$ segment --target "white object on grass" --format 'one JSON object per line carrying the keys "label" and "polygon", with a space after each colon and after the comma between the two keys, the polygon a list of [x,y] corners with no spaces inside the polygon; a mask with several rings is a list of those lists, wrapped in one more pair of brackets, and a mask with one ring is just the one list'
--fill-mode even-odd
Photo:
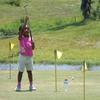
{"label": "white object on grass", "polygon": [[65,78],[64,83],[64,91],[67,92],[69,83],[67,78],[66,80]]}

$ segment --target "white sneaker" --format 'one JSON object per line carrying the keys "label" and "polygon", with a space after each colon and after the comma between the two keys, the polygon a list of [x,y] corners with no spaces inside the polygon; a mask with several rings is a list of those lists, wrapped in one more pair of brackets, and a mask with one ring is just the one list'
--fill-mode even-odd
{"label": "white sneaker", "polygon": [[29,88],[30,91],[36,91],[36,87],[33,85],[34,86],[30,85]]}
{"label": "white sneaker", "polygon": [[21,90],[21,86],[17,85],[16,90],[16,91],[20,91]]}

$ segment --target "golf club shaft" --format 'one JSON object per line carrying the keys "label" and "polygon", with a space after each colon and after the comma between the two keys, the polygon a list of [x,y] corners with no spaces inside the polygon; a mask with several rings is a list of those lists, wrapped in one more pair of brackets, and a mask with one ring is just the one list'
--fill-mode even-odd
{"label": "golf club shaft", "polygon": [[[28,16],[28,12],[27,7],[29,5],[25,5],[24,7],[26,16]],[[30,28],[30,33],[31,41],[34,41],[32,39],[32,35],[31,30]],[[29,25],[30,27],[30,22],[28,20]]]}

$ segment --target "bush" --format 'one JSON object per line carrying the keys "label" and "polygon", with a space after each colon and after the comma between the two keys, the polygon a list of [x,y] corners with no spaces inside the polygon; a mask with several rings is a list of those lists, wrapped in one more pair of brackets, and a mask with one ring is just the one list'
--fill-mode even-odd
{"label": "bush", "polygon": [[21,0],[11,0],[8,2],[12,5],[20,6],[21,4]]}
{"label": "bush", "polygon": [[15,21],[17,22],[10,23],[4,24],[6,25],[1,25],[0,28],[0,36],[8,36],[17,35],[19,26],[19,23],[20,25],[19,21]]}

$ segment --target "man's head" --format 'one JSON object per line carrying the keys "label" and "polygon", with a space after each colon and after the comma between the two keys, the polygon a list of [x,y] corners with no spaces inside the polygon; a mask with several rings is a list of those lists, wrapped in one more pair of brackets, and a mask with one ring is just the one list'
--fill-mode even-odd
{"label": "man's head", "polygon": [[[23,30],[22,31],[22,33],[21,34],[26,37],[29,37],[29,29],[28,25],[25,25],[24,28],[22,24],[19,28],[19,31]],[[23,29],[22,30],[22,28],[23,28]]]}
{"label": "man's head", "polygon": [[29,28],[26,24],[23,30],[23,35],[27,37],[28,35],[29,37]]}

